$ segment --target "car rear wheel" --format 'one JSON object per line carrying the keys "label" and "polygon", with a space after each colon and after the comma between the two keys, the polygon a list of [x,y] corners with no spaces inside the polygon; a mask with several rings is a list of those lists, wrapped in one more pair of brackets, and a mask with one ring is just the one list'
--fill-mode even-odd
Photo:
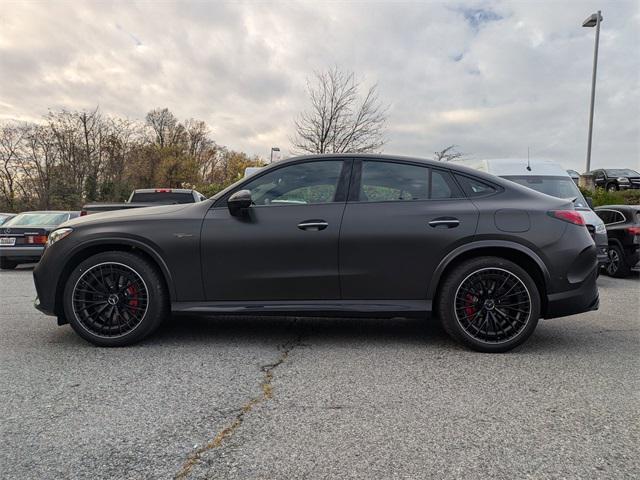
{"label": "car rear wheel", "polygon": [[5,270],[12,270],[16,268],[17,267],[17,263],[9,260],[6,258],[0,257],[0,269]]}
{"label": "car rear wheel", "polygon": [[73,270],[66,283],[64,294],[64,307],[66,315],[73,329],[83,338],[98,346],[113,347],[130,345],[143,339],[157,329],[169,312],[169,301],[162,276],[154,266],[142,257],[128,252],[105,252],[93,256],[82,262]]}
{"label": "car rear wheel", "polygon": [[460,264],[448,274],[443,283],[437,300],[438,312],[443,326],[450,336],[475,350],[494,353],[505,352],[523,343],[534,331],[540,315],[540,298],[537,286],[531,277],[523,268],[508,260],[498,257],[480,257]]}
{"label": "car rear wheel", "polygon": [[617,245],[611,245],[608,251],[609,253],[609,262],[607,265],[606,270],[608,275],[617,278],[622,278],[626,277],[630,275],[630,269],[625,259],[623,250]]}

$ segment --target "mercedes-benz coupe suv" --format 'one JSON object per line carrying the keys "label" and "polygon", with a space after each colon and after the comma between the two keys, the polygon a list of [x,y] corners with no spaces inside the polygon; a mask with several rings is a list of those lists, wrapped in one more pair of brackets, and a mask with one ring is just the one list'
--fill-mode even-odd
{"label": "mercedes-benz coupe suv", "polygon": [[80,336],[99,346],[123,346],[137,342],[152,333],[172,312],[257,315],[426,317],[433,311],[453,338],[476,350],[502,353],[522,343],[532,334],[540,318],[552,318],[598,309],[596,248],[583,219],[570,200],[554,198],[500,178],[460,166],[412,158],[376,155],[320,155],[294,158],[272,164],[202,202],[104,213],[69,221],[51,233],[44,255],[34,271],[38,309],[57,317],[59,324],[69,323]]}

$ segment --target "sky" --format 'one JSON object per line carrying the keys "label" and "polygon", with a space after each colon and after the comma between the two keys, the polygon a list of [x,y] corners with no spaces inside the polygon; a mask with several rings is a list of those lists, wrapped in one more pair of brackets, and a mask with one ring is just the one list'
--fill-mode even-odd
{"label": "sky", "polygon": [[382,102],[388,106],[387,142],[383,153],[428,157],[452,143],[471,158],[524,157],[555,159],[567,168],[584,171],[595,29],[581,27],[583,20],[600,8],[604,18],[601,31],[595,109],[592,167],[640,167],[640,1],[490,1],[416,2],[412,1],[250,2],[72,2],[4,1],[0,1],[0,120],[40,121],[50,108],[89,109],[98,105],[104,113],[142,120],[148,110],[166,106],[180,119],[195,118],[207,121],[218,144],[267,158],[273,145],[289,156],[294,119],[308,107],[307,82],[314,72],[336,67],[354,72],[365,88],[376,83]]}

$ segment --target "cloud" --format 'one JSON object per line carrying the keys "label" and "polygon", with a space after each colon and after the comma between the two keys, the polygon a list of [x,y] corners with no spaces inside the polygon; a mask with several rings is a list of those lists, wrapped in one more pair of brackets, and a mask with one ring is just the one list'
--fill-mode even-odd
{"label": "cloud", "polygon": [[[580,27],[583,19],[599,8],[600,2],[538,2],[462,1],[455,4],[391,2],[345,2],[293,2],[66,3],[4,2],[0,18],[0,119],[38,119],[50,108],[89,108],[99,105],[105,112],[140,119],[152,108],[168,106],[179,118],[195,117],[209,122],[218,143],[267,157],[273,145],[287,152],[295,116],[306,107],[306,79],[315,71],[334,65],[353,70],[366,86],[377,82],[382,100],[390,105],[386,153],[426,156],[452,143],[475,157],[522,156],[530,146],[532,154],[556,159],[569,168],[584,169],[594,30]],[[640,19],[637,3],[621,1],[604,3],[594,129],[593,166],[638,166],[640,129],[639,43]]]}

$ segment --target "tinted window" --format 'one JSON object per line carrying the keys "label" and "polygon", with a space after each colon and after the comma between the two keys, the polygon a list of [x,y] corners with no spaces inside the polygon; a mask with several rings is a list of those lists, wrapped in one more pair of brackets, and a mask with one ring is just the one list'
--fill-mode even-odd
{"label": "tinted window", "polygon": [[625,177],[629,176],[633,177],[640,176],[640,174],[637,172],[633,170],[629,169],[608,169],[607,171],[606,169],[607,176],[612,177]]}
{"label": "tinted window", "polygon": [[359,200],[372,202],[389,201],[423,200],[428,198],[428,179],[429,169],[425,167],[399,163],[368,161],[364,161],[362,165],[361,182]]}
{"label": "tinted window", "polygon": [[557,176],[535,176],[505,176],[504,178],[542,193],[559,198],[576,198],[574,203],[577,208],[588,208],[586,201],[573,180],[569,177]]}
{"label": "tinted window", "polygon": [[620,212],[615,210],[600,210],[596,212],[598,216],[602,219],[603,223],[607,225],[624,222],[626,221],[626,217]]}
{"label": "tinted window", "polygon": [[194,203],[194,199],[192,193],[188,192],[187,193],[173,192],[138,192],[133,194],[130,202],[151,203],[175,204]]}
{"label": "tinted window", "polygon": [[430,197],[433,199],[460,198],[462,196],[460,190],[454,181],[450,173],[437,170],[432,170]]}
{"label": "tinted window", "polygon": [[461,175],[456,175],[456,178],[462,187],[465,193],[469,197],[476,197],[488,195],[496,192],[498,190],[496,188],[490,185],[479,180],[474,178]]}
{"label": "tinted window", "polygon": [[268,173],[246,184],[241,188],[251,190],[254,205],[310,204],[327,203],[333,202],[337,188],[343,163],[341,160],[331,160],[302,163],[283,167]]}

